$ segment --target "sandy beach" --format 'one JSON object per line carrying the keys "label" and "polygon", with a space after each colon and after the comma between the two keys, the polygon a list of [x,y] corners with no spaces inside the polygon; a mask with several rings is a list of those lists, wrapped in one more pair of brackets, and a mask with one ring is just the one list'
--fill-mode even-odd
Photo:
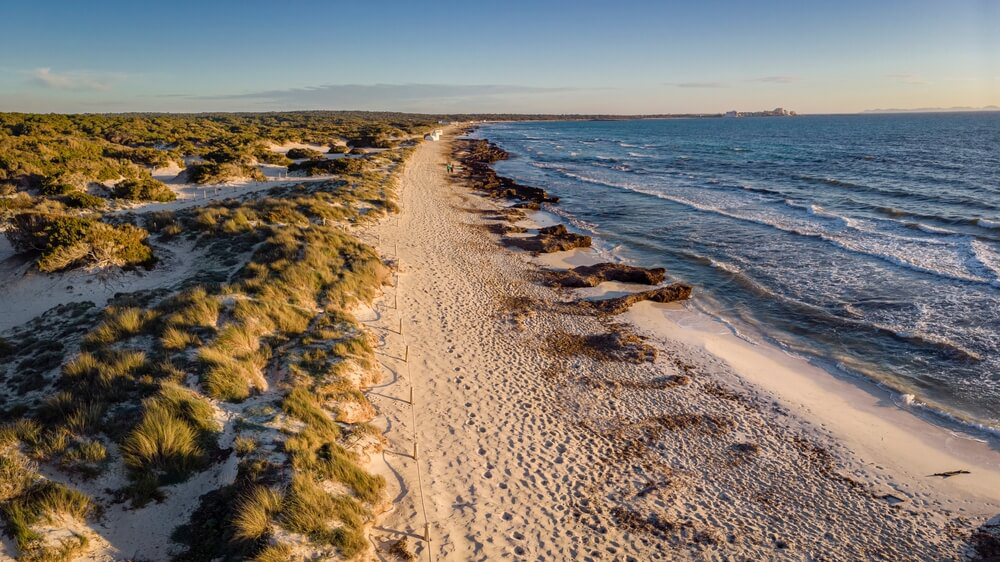
{"label": "sandy beach", "polygon": [[[925,421],[870,389],[836,378],[801,360],[743,341],[679,305],[638,304],[622,317],[585,314],[575,300],[637,289],[608,283],[583,291],[547,288],[537,283],[540,267],[562,268],[594,262],[585,251],[558,252],[540,260],[499,245],[486,214],[500,205],[447,176],[452,128],[441,142],[424,142],[405,165],[399,213],[365,234],[399,270],[394,285],[360,319],[376,334],[386,382],[367,391],[389,445],[373,470],[386,476],[393,508],[377,522],[371,538],[380,549],[403,536],[423,560],[547,559],[640,560],[711,559],[844,560],[953,560],[970,554],[969,534],[1000,511],[1000,457],[992,444],[969,440]],[[626,336],[655,360],[635,360],[588,344],[614,334]],[[948,478],[929,475],[958,469],[970,472]]]}

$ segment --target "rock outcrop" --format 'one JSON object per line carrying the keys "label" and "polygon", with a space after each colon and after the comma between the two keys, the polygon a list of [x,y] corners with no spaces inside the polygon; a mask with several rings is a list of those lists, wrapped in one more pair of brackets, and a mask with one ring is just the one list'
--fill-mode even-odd
{"label": "rock outcrop", "polygon": [[548,253],[586,247],[590,247],[592,242],[591,237],[569,232],[563,224],[553,226],[540,229],[536,235],[531,237],[514,237],[504,239],[504,244],[536,253]]}
{"label": "rock outcrop", "polygon": [[645,300],[661,303],[665,303],[689,299],[692,290],[691,286],[680,283],[675,283],[667,286],[610,299],[595,301],[582,301],[598,312],[604,314],[619,314],[628,310],[634,304]]}
{"label": "rock outcrop", "polygon": [[608,263],[600,263],[595,265],[581,266],[565,271],[547,271],[543,273],[543,282],[549,286],[574,288],[587,287],[593,287],[604,281],[612,281],[652,285],[657,285],[663,282],[665,277],[665,268],[644,268],[624,264]]}
{"label": "rock outcrop", "polygon": [[515,199],[531,203],[554,202],[558,201],[558,197],[552,196],[540,188],[520,184],[512,179],[497,175],[491,166],[494,162],[507,159],[509,154],[489,141],[483,140],[460,139],[455,142],[455,157],[463,164],[462,169],[465,176],[475,188],[484,190],[494,197],[502,198]]}

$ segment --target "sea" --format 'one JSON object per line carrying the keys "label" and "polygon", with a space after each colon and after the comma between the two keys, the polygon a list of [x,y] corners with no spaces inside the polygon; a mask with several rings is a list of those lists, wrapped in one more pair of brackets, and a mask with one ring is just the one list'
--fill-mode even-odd
{"label": "sea", "polygon": [[743,338],[776,346],[826,368],[876,382],[911,405],[985,433],[1000,429],[1000,112],[895,114],[496,123],[480,127],[472,136],[490,139],[512,155],[495,166],[498,173],[549,191],[561,200],[547,208],[576,230],[594,236],[596,248],[610,260],[667,268],[669,278],[695,286],[694,298],[687,305],[722,321]]}

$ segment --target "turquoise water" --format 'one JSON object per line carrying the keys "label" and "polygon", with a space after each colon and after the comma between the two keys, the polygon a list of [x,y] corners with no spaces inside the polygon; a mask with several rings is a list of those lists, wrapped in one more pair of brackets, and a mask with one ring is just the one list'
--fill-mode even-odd
{"label": "turquoise water", "polygon": [[773,118],[504,123],[486,126],[475,133],[511,152],[512,159],[497,163],[497,172],[556,193],[562,200],[551,209],[576,227],[595,236],[601,248],[630,263],[665,266],[672,277],[696,286],[694,305],[730,323],[738,332],[761,336],[817,362],[869,377],[934,409],[973,423],[1000,428],[1000,113],[827,116]]}

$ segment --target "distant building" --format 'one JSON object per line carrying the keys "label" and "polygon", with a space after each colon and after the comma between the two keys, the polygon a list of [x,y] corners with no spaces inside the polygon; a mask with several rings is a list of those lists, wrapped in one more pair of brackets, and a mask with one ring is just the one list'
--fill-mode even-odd
{"label": "distant building", "polygon": [[769,110],[752,112],[740,112],[733,110],[723,114],[724,117],[760,117],[783,116],[795,116],[798,114],[794,111],[788,110],[779,107],[773,110]]}

